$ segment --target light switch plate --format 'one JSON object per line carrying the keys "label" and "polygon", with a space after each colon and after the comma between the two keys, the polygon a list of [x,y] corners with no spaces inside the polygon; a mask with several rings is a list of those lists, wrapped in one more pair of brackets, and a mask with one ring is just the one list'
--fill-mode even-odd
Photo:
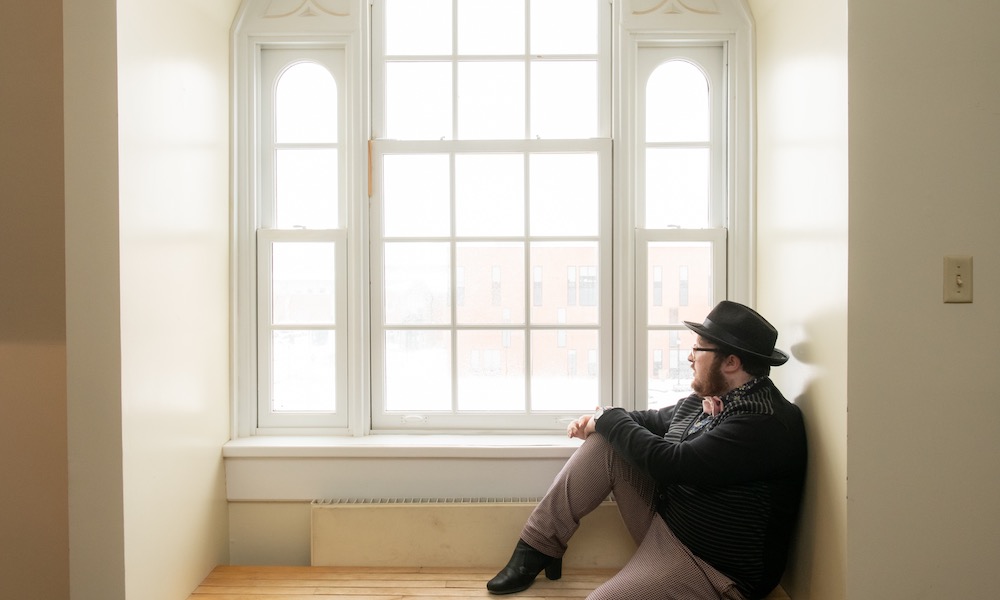
{"label": "light switch plate", "polygon": [[962,255],[944,256],[943,297],[944,303],[971,303],[973,299],[973,279],[972,256]]}

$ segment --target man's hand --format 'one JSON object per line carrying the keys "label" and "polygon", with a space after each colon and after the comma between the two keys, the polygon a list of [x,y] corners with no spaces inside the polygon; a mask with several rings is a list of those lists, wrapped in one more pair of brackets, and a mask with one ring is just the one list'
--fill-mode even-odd
{"label": "man's hand", "polygon": [[703,410],[706,414],[714,417],[721,413],[724,408],[724,405],[720,397],[716,396],[703,397]]}
{"label": "man's hand", "polygon": [[569,438],[578,438],[584,440],[591,434],[595,432],[596,423],[591,413],[580,417],[567,426],[567,433]]}

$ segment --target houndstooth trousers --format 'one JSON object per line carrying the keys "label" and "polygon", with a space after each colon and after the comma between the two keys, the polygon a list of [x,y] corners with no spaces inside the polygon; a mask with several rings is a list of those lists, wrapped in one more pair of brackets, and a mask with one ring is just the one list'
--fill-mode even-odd
{"label": "houndstooth trousers", "polygon": [[654,507],[655,486],[653,480],[624,461],[601,434],[593,434],[588,437],[567,462],[524,526],[521,538],[531,546],[549,556],[562,557],[582,518],[612,494],[628,531],[638,546],[636,552],[619,572],[589,595],[586,600],[745,600],[730,579],[694,554],[676,538]]}

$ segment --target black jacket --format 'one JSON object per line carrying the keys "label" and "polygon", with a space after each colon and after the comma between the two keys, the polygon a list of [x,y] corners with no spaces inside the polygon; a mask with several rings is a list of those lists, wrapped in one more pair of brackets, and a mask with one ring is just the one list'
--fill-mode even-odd
{"label": "black jacket", "polygon": [[800,504],[806,464],[806,441],[801,411],[783,397],[770,379],[764,376],[723,396],[724,410],[692,434],[691,427],[704,416],[701,397],[693,395],[666,409],[644,411],[609,410],[598,420],[596,428],[625,460],[650,475],[657,485],[657,510],[677,537],[698,556],[732,579],[747,599],[763,598],[778,584],[783,571]]}

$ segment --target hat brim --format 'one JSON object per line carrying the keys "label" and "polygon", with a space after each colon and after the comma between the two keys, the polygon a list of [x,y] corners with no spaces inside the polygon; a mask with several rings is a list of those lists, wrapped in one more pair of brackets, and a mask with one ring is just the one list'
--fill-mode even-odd
{"label": "hat brim", "polygon": [[740,354],[748,355],[762,360],[771,366],[779,366],[785,363],[789,360],[789,356],[784,352],[776,348],[773,351],[770,355],[760,353],[744,347],[733,340],[727,340],[722,338],[710,331],[701,324],[688,321],[683,321],[686,326],[703,338],[735,350]]}

